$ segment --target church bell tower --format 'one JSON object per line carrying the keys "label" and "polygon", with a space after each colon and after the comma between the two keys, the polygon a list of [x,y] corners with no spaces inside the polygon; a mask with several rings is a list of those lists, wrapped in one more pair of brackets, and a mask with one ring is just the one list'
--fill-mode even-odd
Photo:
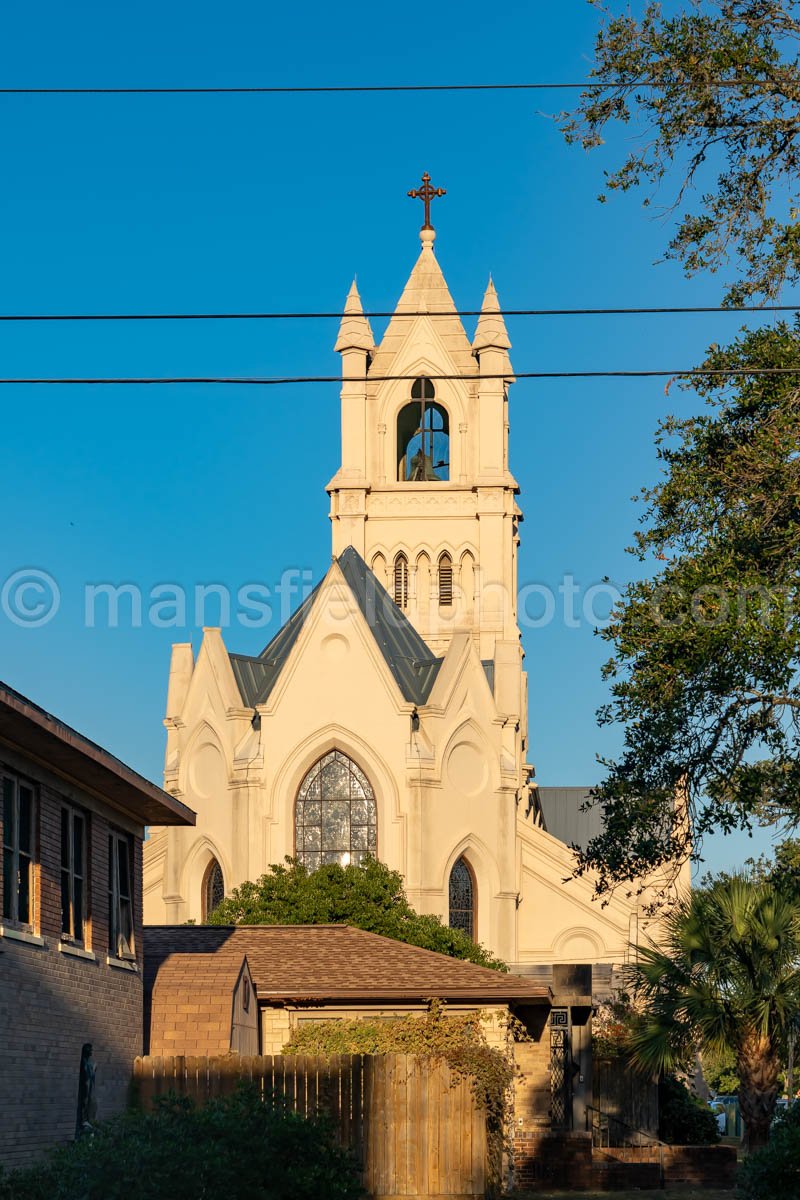
{"label": "church bell tower", "polygon": [[493,282],[489,280],[473,340],[468,338],[434,252],[435,232],[430,220],[430,203],[445,192],[432,186],[426,172],[421,187],[408,194],[425,204],[425,219],[420,231],[421,251],[380,343],[376,343],[354,282],[350,290],[335,347],[342,357],[341,423],[342,465],[329,484],[334,556],[352,544],[436,654],[445,651],[455,631],[470,631],[483,660],[520,652],[517,607],[518,487],[508,467],[508,386],[513,382],[510,343]]}

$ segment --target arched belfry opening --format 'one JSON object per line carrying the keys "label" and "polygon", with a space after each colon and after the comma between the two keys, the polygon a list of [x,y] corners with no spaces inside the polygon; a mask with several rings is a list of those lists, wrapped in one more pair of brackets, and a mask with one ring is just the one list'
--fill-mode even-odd
{"label": "arched belfry opening", "polygon": [[295,856],[311,872],[323,865],[337,863],[343,866],[360,863],[367,854],[377,854],[377,811],[374,793],[370,782],[355,762],[338,749],[326,754],[311,767],[299,787],[295,807]]}
{"label": "arched belfry opening", "polygon": [[451,871],[449,881],[449,924],[451,928],[460,929],[474,940],[476,936],[476,912],[477,892],[474,875],[470,866],[462,855],[455,863]]}
{"label": "arched belfry opening", "polygon": [[397,420],[397,477],[399,482],[440,482],[449,480],[450,456],[450,435],[449,416],[447,410],[436,401],[434,384],[429,378],[420,377],[413,382],[411,390],[411,400],[400,409]]}
{"label": "arched belfry opening", "polygon": [[207,919],[223,900],[225,895],[225,887],[222,869],[216,858],[212,858],[208,864],[204,873],[202,885],[202,906],[203,920]]}

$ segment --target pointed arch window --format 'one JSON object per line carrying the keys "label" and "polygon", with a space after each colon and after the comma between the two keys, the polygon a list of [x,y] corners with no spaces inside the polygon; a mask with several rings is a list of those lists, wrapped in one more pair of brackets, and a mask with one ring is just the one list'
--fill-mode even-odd
{"label": "pointed arch window", "polygon": [[377,814],[374,792],[366,776],[354,762],[340,751],[335,749],[316,762],[303,780],[298,791],[295,808],[295,856],[312,872],[324,864],[337,863],[343,866],[360,863],[367,854],[375,855],[377,851]]}
{"label": "pointed arch window", "polygon": [[463,855],[456,862],[451,870],[449,882],[449,924],[451,928],[460,929],[474,940],[476,925],[476,890],[473,872]]}
{"label": "pointed arch window", "polygon": [[220,865],[216,858],[212,858],[204,874],[202,889],[202,908],[204,920],[208,918],[224,899],[225,891],[224,876]]}
{"label": "pointed arch window", "polygon": [[439,605],[445,607],[453,606],[453,566],[451,556],[445,552],[440,555],[438,566],[438,593]]}
{"label": "pointed arch window", "polygon": [[405,555],[401,552],[396,556],[394,564],[393,591],[393,597],[396,604],[401,608],[405,609],[408,604],[408,561]]}
{"label": "pointed arch window", "polygon": [[401,408],[397,420],[397,446],[398,480],[402,482],[439,482],[449,480],[449,417],[447,411],[435,398],[435,389],[431,380],[423,377],[413,381],[411,392],[411,401]]}

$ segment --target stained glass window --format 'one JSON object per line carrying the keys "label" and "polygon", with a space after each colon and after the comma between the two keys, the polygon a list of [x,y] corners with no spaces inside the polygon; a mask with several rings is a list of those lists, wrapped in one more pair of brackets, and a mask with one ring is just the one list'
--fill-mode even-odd
{"label": "stained glass window", "polygon": [[212,913],[224,899],[225,891],[223,872],[217,860],[213,859],[206,870],[204,886],[204,913],[206,917]]}
{"label": "stained glass window", "polygon": [[449,882],[449,924],[451,928],[461,929],[472,939],[475,934],[475,891],[472,873],[465,859],[462,857],[457,860],[452,869]]}
{"label": "stained glass window", "polygon": [[306,775],[298,792],[295,817],[295,855],[311,872],[324,864],[338,863],[344,866],[362,861],[366,854],[376,855],[377,849],[377,819],[375,798],[369,781],[356,764],[340,751],[331,751],[318,761]]}

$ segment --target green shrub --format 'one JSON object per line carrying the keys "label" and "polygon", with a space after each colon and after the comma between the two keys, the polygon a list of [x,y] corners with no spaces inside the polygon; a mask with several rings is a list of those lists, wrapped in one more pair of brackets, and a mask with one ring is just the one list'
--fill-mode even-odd
{"label": "green shrub", "polygon": [[461,930],[450,928],[433,914],[417,914],[406,898],[402,874],[367,856],[358,864],[327,864],[311,872],[299,861],[286,857],[284,864],[273,864],[257,882],[248,881],[235,888],[209,915],[206,924],[227,925],[289,924],[295,925],[346,924],[393,939],[497,970],[508,971],[507,966]]}
{"label": "green shrub", "polygon": [[0,1176],[0,1200],[165,1200],[289,1200],[355,1200],[363,1194],[351,1157],[335,1143],[330,1128],[323,1122],[307,1120],[280,1106],[262,1103],[255,1088],[242,1086],[234,1096],[216,1100],[199,1109],[191,1101],[173,1096],[159,1102],[154,1113],[132,1112],[99,1125],[93,1135],[51,1153],[39,1167]]}
{"label": "green shrub", "polygon": [[673,1076],[667,1075],[662,1077],[659,1086],[660,1136],[663,1141],[677,1145],[709,1145],[719,1143],[719,1133],[715,1113],[691,1093],[684,1083]]}
{"label": "green shrub", "polygon": [[800,1197],[800,1102],[795,1102],[775,1124],[768,1144],[745,1160],[740,1169],[737,1180],[738,1188],[744,1200],[775,1200],[779,1197],[790,1200]]}

